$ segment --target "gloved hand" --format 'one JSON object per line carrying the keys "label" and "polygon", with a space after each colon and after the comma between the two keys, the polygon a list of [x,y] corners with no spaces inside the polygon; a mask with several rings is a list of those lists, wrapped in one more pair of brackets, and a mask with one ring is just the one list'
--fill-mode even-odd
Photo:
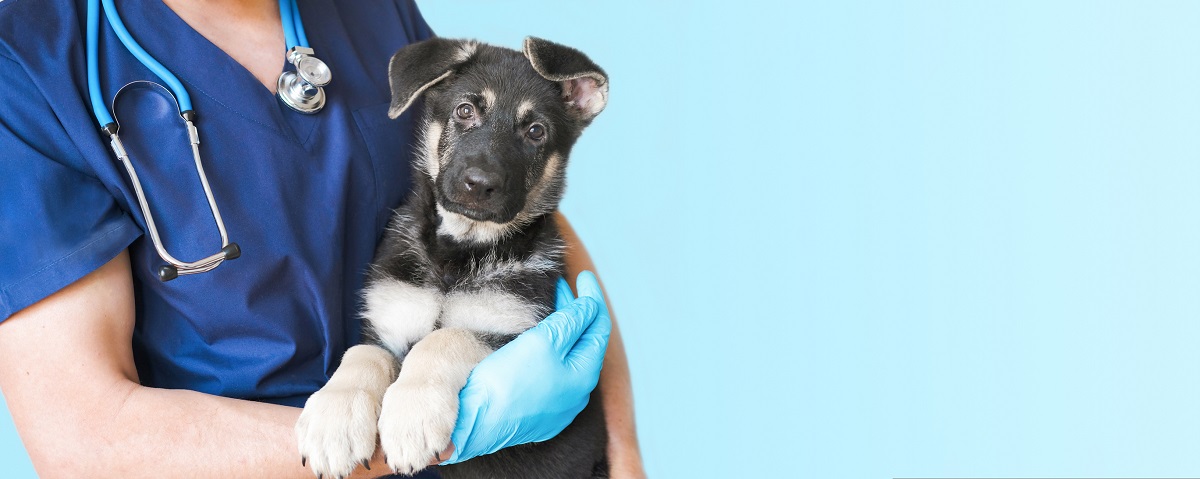
{"label": "gloved hand", "polygon": [[451,439],[455,450],[443,464],[454,464],[510,446],[551,439],[565,428],[587,404],[590,394],[597,384],[612,325],[601,289],[593,273],[585,271],[576,279],[580,297],[575,299],[566,281],[560,277],[557,284],[556,311],[537,325],[487,357],[473,370],[460,394],[459,414]]}

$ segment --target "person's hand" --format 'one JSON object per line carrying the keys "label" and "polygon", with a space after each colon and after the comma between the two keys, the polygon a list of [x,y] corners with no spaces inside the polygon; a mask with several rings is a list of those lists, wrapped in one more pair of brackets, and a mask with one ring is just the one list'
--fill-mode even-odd
{"label": "person's hand", "polygon": [[557,286],[556,303],[557,311],[486,358],[473,370],[460,394],[460,407],[455,429],[451,437],[455,452],[441,464],[454,464],[510,446],[551,439],[565,428],[587,404],[590,394],[597,385],[612,325],[601,289],[593,273],[584,270],[576,281],[581,297],[575,299],[566,281],[560,278]]}

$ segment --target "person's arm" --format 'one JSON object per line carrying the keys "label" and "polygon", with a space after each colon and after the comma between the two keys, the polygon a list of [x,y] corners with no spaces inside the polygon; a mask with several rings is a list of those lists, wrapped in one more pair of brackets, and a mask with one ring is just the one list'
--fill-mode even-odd
{"label": "person's arm", "polygon": [[[160,477],[181,475],[195,477],[282,477],[311,478],[313,474],[301,466],[292,431],[300,409],[221,397],[183,390],[167,390],[140,386],[134,364],[131,343],[135,314],[129,259],[124,251],[110,262],[71,285],[0,323],[0,386],[29,455],[41,477]],[[371,467],[378,473],[387,470],[377,456]]]}
{"label": "person's arm", "polygon": [[[609,437],[608,454],[612,478],[641,478],[645,477],[635,426],[631,383],[628,363],[615,316],[610,312],[612,319],[612,329],[600,379],[601,393],[604,406]],[[556,219],[566,244],[566,276],[571,283],[582,270],[596,271],[588,252],[564,215],[557,213]]]}

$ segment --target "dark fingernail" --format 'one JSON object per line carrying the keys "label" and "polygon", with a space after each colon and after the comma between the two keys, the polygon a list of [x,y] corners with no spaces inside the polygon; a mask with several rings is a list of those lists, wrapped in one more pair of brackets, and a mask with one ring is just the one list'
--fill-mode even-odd
{"label": "dark fingernail", "polygon": [[371,469],[369,463],[370,465],[369,459],[364,459],[362,462],[363,467],[368,470],[370,470]]}

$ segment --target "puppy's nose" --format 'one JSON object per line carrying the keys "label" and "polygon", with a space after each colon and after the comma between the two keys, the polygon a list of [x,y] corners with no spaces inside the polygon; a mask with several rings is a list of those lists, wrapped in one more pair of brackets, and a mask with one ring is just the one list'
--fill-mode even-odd
{"label": "puppy's nose", "polygon": [[501,185],[501,179],[499,175],[494,173],[488,172],[477,167],[470,167],[465,170],[463,179],[464,189],[466,195],[477,201],[484,201],[488,199],[497,192]]}

